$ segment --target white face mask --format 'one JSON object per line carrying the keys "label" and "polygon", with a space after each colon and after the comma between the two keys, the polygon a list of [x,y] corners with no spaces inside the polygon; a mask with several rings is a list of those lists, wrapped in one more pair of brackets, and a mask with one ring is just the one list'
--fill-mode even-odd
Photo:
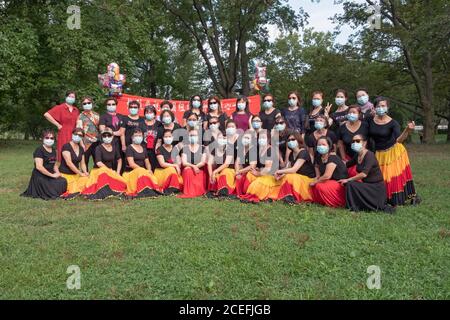
{"label": "white face mask", "polygon": [[226,135],[229,136],[233,136],[236,132],[236,128],[232,127],[230,127],[226,129]]}
{"label": "white face mask", "polygon": [[111,144],[113,140],[113,137],[103,137],[102,139],[105,144]]}
{"label": "white face mask", "polygon": [[169,137],[162,139],[164,140],[164,144],[169,145],[171,145],[173,141],[173,137]]}
{"label": "white face mask", "polygon": [[91,103],[89,104],[83,105],[83,110],[86,111],[91,111],[92,109],[92,105]]}
{"label": "white face mask", "polygon": [[53,146],[55,141],[53,140],[55,139],[44,139],[43,141],[44,145],[48,147],[52,147]]}

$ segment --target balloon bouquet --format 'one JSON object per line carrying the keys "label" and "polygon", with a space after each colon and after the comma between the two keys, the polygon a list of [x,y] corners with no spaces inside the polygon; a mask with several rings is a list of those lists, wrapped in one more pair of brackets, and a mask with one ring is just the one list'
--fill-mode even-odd
{"label": "balloon bouquet", "polygon": [[261,66],[259,62],[258,61],[255,65],[255,72],[254,81],[253,79],[250,83],[251,90],[252,89],[257,92],[261,92],[266,93],[264,92],[269,92],[269,87],[270,79],[267,79],[266,74],[266,68],[265,66]]}
{"label": "balloon bouquet", "polygon": [[107,68],[107,74],[98,74],[98,78],[100,85],[104,87],[109,89],[109,96],[122,96],[123,86],[126,82],[126,76],[120,73],[120,66],[116,63],[110,63]]}

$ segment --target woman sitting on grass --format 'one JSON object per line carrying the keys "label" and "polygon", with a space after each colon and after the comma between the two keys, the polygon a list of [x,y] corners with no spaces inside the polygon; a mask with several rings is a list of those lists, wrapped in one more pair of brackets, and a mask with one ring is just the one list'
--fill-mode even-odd
{"label": "woman sitting on grass", "polygon": [[53,148],[55,140],[55,136],[53,132],[49,130],[43,131],[43,144],[36,149],[33,155],[35,166],[32,173],[27,190],[20,196],[35,198],[40,198],[45,200],[58,199],[67,189],[67,183],[66,179],[62,178],[57,165],[56,152]]}

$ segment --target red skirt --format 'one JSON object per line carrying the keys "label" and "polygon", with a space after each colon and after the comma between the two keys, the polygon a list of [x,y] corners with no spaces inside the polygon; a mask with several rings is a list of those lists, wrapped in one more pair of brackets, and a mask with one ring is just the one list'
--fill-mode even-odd
{"label": "red skirt", "polygon": [[178,175],[176,169],[172,167],[169,167],[165,168],[159,168],[155,169],[154,174],[157,180],[160,187],[163,191],[170,190],[181,190],[183,182],[182,177]]}
{"label": "red skirt", "polygon": [[345,187],[341,185],[341,184],[334,180],[327,180],[329,181],[317,183],[312,189],[313,197],[313,201],[320,204],[331,207],[345,207],[346,202],[345,191]]}
{"label": "red skirt", "polygon": [[137,168],[129,172],[124,172],[123,177],[127,183],[127,188],[126,195],[133,198],[152,197],[159,195],[162,191],[158,184],[156,177],[145,168]]}
{"label": "red skirt", "polygon": [[310,184],[315,179],[309,177],[298,174],[286,174],[281,181],[281,186],[278,197],[278,201],[284,199],[290,196],[294,198],[296,203],[304,202],[308,202],[312,201],[312,193],[311,189]]}
{"label": "red skirt", "polygon": [[234,169],[226,168],[220,172],[217,176],[216,183],[217,188],[217,192],[220,193],[228,195],[235,195],[236,193],[235,171]]}
{"label": "red skirt", "polygon": [[247,191],[249,186],[256,178],[253,174],[249,173],[245,173],[245,174],[239,176],[236,176],[235,183],[235,191],[237,196],[245,195]]}
{"label": "red skirt", "polygon": [[[356,176],[358,173],[356,169],[356,165],[353,166],[348,168],[347,169],[349,178],[352,177]],[[345,160],[346,161],[348,161],[352,159],[350,156],[346,155]]]}
{"label": "red skirt", "polygon": [[187,167],[182,170],[183,186],[183,193],[177,197],[182,198],[192,198],[202,196],[206,193],[206,175],[204,170],[200,170],[200,172],[196,174],[192,168]]}
{"label": "red skirt", "polygon": [[120,195],[126,192],[127,188],[127,184],[125,180],[117,172],[105,167],[91,169],[90,175],[86,184],[86,188],[80,193],[85,196],[89,199],[95,200],[99,200],[114,196]]}

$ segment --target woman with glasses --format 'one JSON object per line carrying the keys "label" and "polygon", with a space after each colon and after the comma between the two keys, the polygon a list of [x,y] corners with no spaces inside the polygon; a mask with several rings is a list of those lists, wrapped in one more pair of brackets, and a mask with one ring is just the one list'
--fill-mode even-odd
{"label": "woman with glasses", "polygon": [[347,162],[347,166],[351,166],[356,165],[357,174],[355,176],[338,181],[345,186],[346,192],[346,207],[352,211],[383,211],[392,213],[394,209],[387,205],[386,189],[380,167],[374,153],[367,149],[367,141],[366,137],[358,134],[353,137],[351,147],[356,154],[351,160]]}
{"label": "woman with glasses", "polygon": [[217,141],[218,135],[223,133],[220,129],[220,122],[218,118],[216,117],[210,117],[208,121],[208,127],[203,136],[203,145],[207,147],[208,146],[216,141]]}
{"label": "woman with glasses", "polygon": [[84,189],[88,180],[89,175],[85,160],[85,152],[82,146],[80,145],[85,135],[83,129],[79,128],[72,131],[72,140],[63,146],[62,153],[62,160],[59,169],[62,175],[67,181],[67,189],[63,196],[65,199],[73,198],[80,194]]}
{"label": "woman with glasses", "polygon": [[203,107],[202,102],[203,102],[201,96],[197,95],[195,95],[190,98],[189,103],[189,110],[185,111],[183,115],[183,119],[181,125],[183,127],[187,128],[187,122],[189,121],[189,117],[193,114],[195,114],[197,118],[198,123],[198,127],[195,129],[198,129],[203,128],[206,124],[207,123],[206,114],[203,112],[202,107]]}
{"label": "woman with glasses", "polygon": [[205,150],[201,144],[199,138],[199,132],[195,129],[191,129],[188,133],[188,141],[183,147],[181,153],[181,160],[183,168],[182,170],[183,186],[183,193],[178,197],[183,198],[192,198],[205,195],[206,191],[206,175],[204,169],[207,162],[207,156]]}
{"label": "woman with glasses", "polygon": [[348,177],[347,169],[344,163],[337,155],[332,152],[333,143],[329,137],[324,136],[318,139],[316,148],[318,155],[314,160],[315,165],[316,177],[310,185],[312,187],[313,199],[314,202],[327,206],[334,207],[345,207],[345,188],[338,181],[345,179]]}
{"label": "woman with glasses", "polygon": [[37,148],[33,154],[34,162],[34,166],[27,190],[20,196],[35,198],[38,198],[46,200],[58,199],[67,189],[67,183],[66,179],[62,178],[58,168],[56,153],[53,147],[55,140],[54,132],[47,130],[43,132],[42,139],[43,144]]}
{"label": "woman with glasses", "polygon": [[310,155],[304,145],[304,142],[302,136],[298,131],[290,134],[287,139],[288,155],[287,168],[275,171],[275,178],[281,182],[281,185],[278,199],[286,202],[292,204],[292,203],[309,202],[313,200],[312,191],[310,185],[313,182],[316,175],[315,168]]}
{"label": "woman with glasses", "polygon": [[84,132],[84,137],[82,143],[80,144],[84,146],[84,155],[86,167],[88,167],[90,156],[94,157],[95,149],[97,147],[99,138],[99,124],[100,118],[98,113],[93,110],[93,103],[92,98],[86,97],[82,99],[82,108],[83,110],[80,114],[77,121],[77,128],[82,128]]}
{"label": "woman with glasses", "polygon": [[280,117],[281,115],[281,111],[275,108],[275,103],[273,95],[269,94],[265,94],[263,97],[263,102],[262,109],[259,114],[259,117],[262,122],[262,128],[268,130],[272,130],[273,126],[274,128],[276,118]]}
{"label": "woman with glasses", "polygon": [[280,167],[283,168],[286,166],[287,162],[287,141],[289,134],[293,131],[287,125],[285,119],[281,116],[276,118],[274,128],[271,133],[272,140],[278,147],[279,156],[280,160]]}
{"label": "woman with glasses", "polygon": [[153,174],[151,165],[146,148],[142,144],[144,137],[144,133],[138,128],[136,128],[133,133],[132,138],[132,143],[127,147],[126,154],[126,164],[123,176],[127,184],[127,189],[126,193],[127,197],[132,198],[154,197],[160,195],[162,191],[155,176]]}
{"label": "woman with glasses", "polygon": [[220,99],[216,96],[212,96],[214,97],[210,97],[207,101],[208,109],[206,116],[206,121],[203,122],[203,127],[205,130],[208,128],[209,120],[213,117],[217,118],[219,121],[219,128],[221,131],[225,130],[225,124],[228,118],[226,114],[227,113],[222,112]]}
{"label": "woman with glasses", "polygon": [[60,162],[62,155],[62,146],[71,141],[72,130],[76,128],[77,120],[80,112],[75,105],[76,97],[76,93],[73,91],[67,91],[65,98],[65,103],[57,105],[52,108],[44,114],[44,117],[51,123],[56,126],[58,130],[57,141],[57,161]]}
{"label": "woman with glasses", "polygon": [[[101,132],[102,144],[96,147],[95,156],[95,167],[91,170],[86,187],[81,193],[83,195],[88,199],[95,200],[101,200],[109,197],[122,195],[126,192],[127,188],[126,182],[120,174],[122,167],[122,160],[120,150],[113,143],[113,131],[107,127]],[[113,167],[117,164],[116,168]]]}

